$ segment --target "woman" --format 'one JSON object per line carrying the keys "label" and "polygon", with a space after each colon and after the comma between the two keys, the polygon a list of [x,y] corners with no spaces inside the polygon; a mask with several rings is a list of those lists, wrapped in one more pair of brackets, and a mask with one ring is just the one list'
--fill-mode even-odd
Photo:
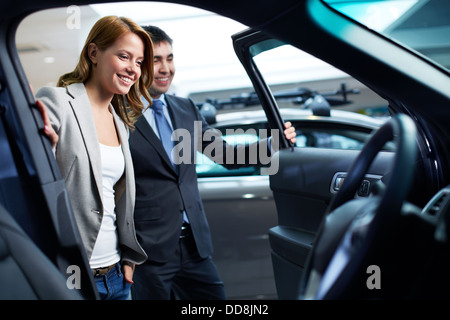
{"label": "woman", "polygon": [[140,264],[146,260],[146,255],[136,239],[133,217],[135,194],[134,173],[128,143],[128,134],[136,119],[141,114],[143,107],[141,97],[151,101],[146,89],[153,81],[153,45],[148,35],[138,24],[126,18],[110,16],[98,20],[90,32],[80,56],[78,64],[74,70],[60,77],[57,88],[51,87],[43,87],[36,93],[37,105],[44,119],[44,131],[51,141],[61,173],[65,180],[75,217],[101,299],[128,299],[135,263]]}

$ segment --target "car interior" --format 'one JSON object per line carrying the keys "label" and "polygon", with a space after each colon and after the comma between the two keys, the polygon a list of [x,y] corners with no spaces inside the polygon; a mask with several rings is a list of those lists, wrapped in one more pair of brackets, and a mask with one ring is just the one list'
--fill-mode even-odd
{"label": "car interior", "polygon": [[[306,145],[298,148],[285,139],[280,139],[280,150],[272,157],[280,164],[277,173],[269,176],[270,189],[276,206],[277,221],[267,232],[278,300],[365,299],[437,299],[448,298],[450,256],[447,227],[450,210],[450,132],[448,128],[450,94],[449,47],[448,39],[450,4],[434,0],[403,2],[401,18],[380,33],[365,20],[358,20],[357,11],[345,1],[331,0],[240,1],[214,2],[203,0],[186,0],[176,2],[210,11],[244,23],[248,28],[233,34],[230,44],[250,81],[265,114],[269,128],[282,129],[284,120],[273,91],[258,68],[258,55],[289,43],[347,73],[365,85],[387,104],[389,115],[361,149],[319,148]],[[55,7],[51,1],[20,0],[6,5],[0,16],[0,56],[0,226],[0,299],[98,299],[91,270],[83,250],[64,182],[60,174],[49,142],[42,133],[43,123],[35,107],[35,99],[15,43],[15,33],[22,20],[30,13]],[[70,8],[69,15],[80,6],[82,14],[91,1],[79,0],[75,4],[62,0],[57,9]],[[75,290],[67,284],[79,275],[81,289]],[[369,275],[381,272],[382,289],[377,289],[378,279]],[[430,43],[423,47],[417,46],[419,34]],[[258,14],[248,14],[258,7]],[[408,48],[399,42],[407,42]]]}

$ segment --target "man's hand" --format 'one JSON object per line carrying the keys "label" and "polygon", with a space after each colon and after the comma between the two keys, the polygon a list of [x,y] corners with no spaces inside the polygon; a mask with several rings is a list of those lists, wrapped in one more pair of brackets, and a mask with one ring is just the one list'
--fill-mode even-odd
{"label": "man's hand", "polygon": [[296,136],[295,127],[292,126],[291,122],[286,122],[284,125],[286,129],[284,130],[284,134],[286,138],[287,139],[291,141],[291,142],[295,144],[296,140]]}

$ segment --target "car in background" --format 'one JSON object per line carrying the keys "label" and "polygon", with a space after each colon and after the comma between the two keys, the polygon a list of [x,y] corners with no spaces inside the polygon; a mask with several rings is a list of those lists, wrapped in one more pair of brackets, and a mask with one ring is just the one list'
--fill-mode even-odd
{"label": "car in background", "polygon": [[[249,167],[229,170],[198,152],[196,168],[200,193],[210,226],[214,248],[213,258],[224,282],[227,295],[230,299],[274,299],[278,297],[274,279],[268,230],[278,224],[276,205],[270,186],[269,174],[265,168]],[[294,90],[290,96],[291,101],[297,101],[296,105],[280,109],[283,120],[291,122],[296,129],[297,136],[296,147],[361,150],[373,131],[379,128],[389,117],[376,117],[332,108],[324,96],[316,94],[315,98],[325,99],[320,110],[312,103],[305,106],[298,103],[298,90]],[[200,110],[211,123],[211,127],[219,130],[226,141],[231,144],[242,143],[251,143],[259,140],[259,130],[270,130],[263,109],[247,110],[254,108],[253,103],[249,103],[248,95],[244,95],[247,102],[246,108],[232,108],[230,103],[239,104],[236,97],[218,102],[211,99],[206,103],[199,103]],[[338,93],[334,93],[334,97],[328,99],[336,105]],[[302,100],[307,101],[311,95],[310,90],[302,89],[308,97]],[[228,107],[226,112],[220,112],[224,105]],[[282,92],[285,99],[288,92]],[[371,191],[366,190],[366,197]]]}

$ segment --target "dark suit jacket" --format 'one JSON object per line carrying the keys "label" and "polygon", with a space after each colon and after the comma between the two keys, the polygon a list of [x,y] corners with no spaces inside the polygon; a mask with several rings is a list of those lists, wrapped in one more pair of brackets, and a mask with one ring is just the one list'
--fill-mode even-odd
{"label": "dark suit jacket", "polygon": [[[136,190],[135,223],[138,240],[147,254],[150,261],[165,262],[174,252],[177,247],[183,221],[183,211],[185,210],[189,219],[199,255],[205,257],[211,255],[213,250],[209,226],[206,218],[198,188],[194,160],[195,146],[202,151],[214,141],[214,146],[219,145],[223,148],[213,148],[221,151],[213,154],[215,159],[222,158],[224,163],[227,153],[238,154],[237,148],[244,148],[248,154],[249,146],[234,147],[226,144],[221,138],[220,134],[213,134],[214,138],[209,141],[194,142],[195,137],[202,137],[206,130],[216,131],[210,128],[191,100],[166,94],[165,99],[168,107],[174,129],[181,129],[184,134],[189,132],[190,142],[180,140],[184,146],[190,145],[190,161],[179,164],[179,174],[175,171],[159,139],[143,116],[135,123],[135,129],[130,136],[130,146],[135,172]],[[229,168],[241,167],[251,165],[246,162],[242,164],[225,164]]]}

